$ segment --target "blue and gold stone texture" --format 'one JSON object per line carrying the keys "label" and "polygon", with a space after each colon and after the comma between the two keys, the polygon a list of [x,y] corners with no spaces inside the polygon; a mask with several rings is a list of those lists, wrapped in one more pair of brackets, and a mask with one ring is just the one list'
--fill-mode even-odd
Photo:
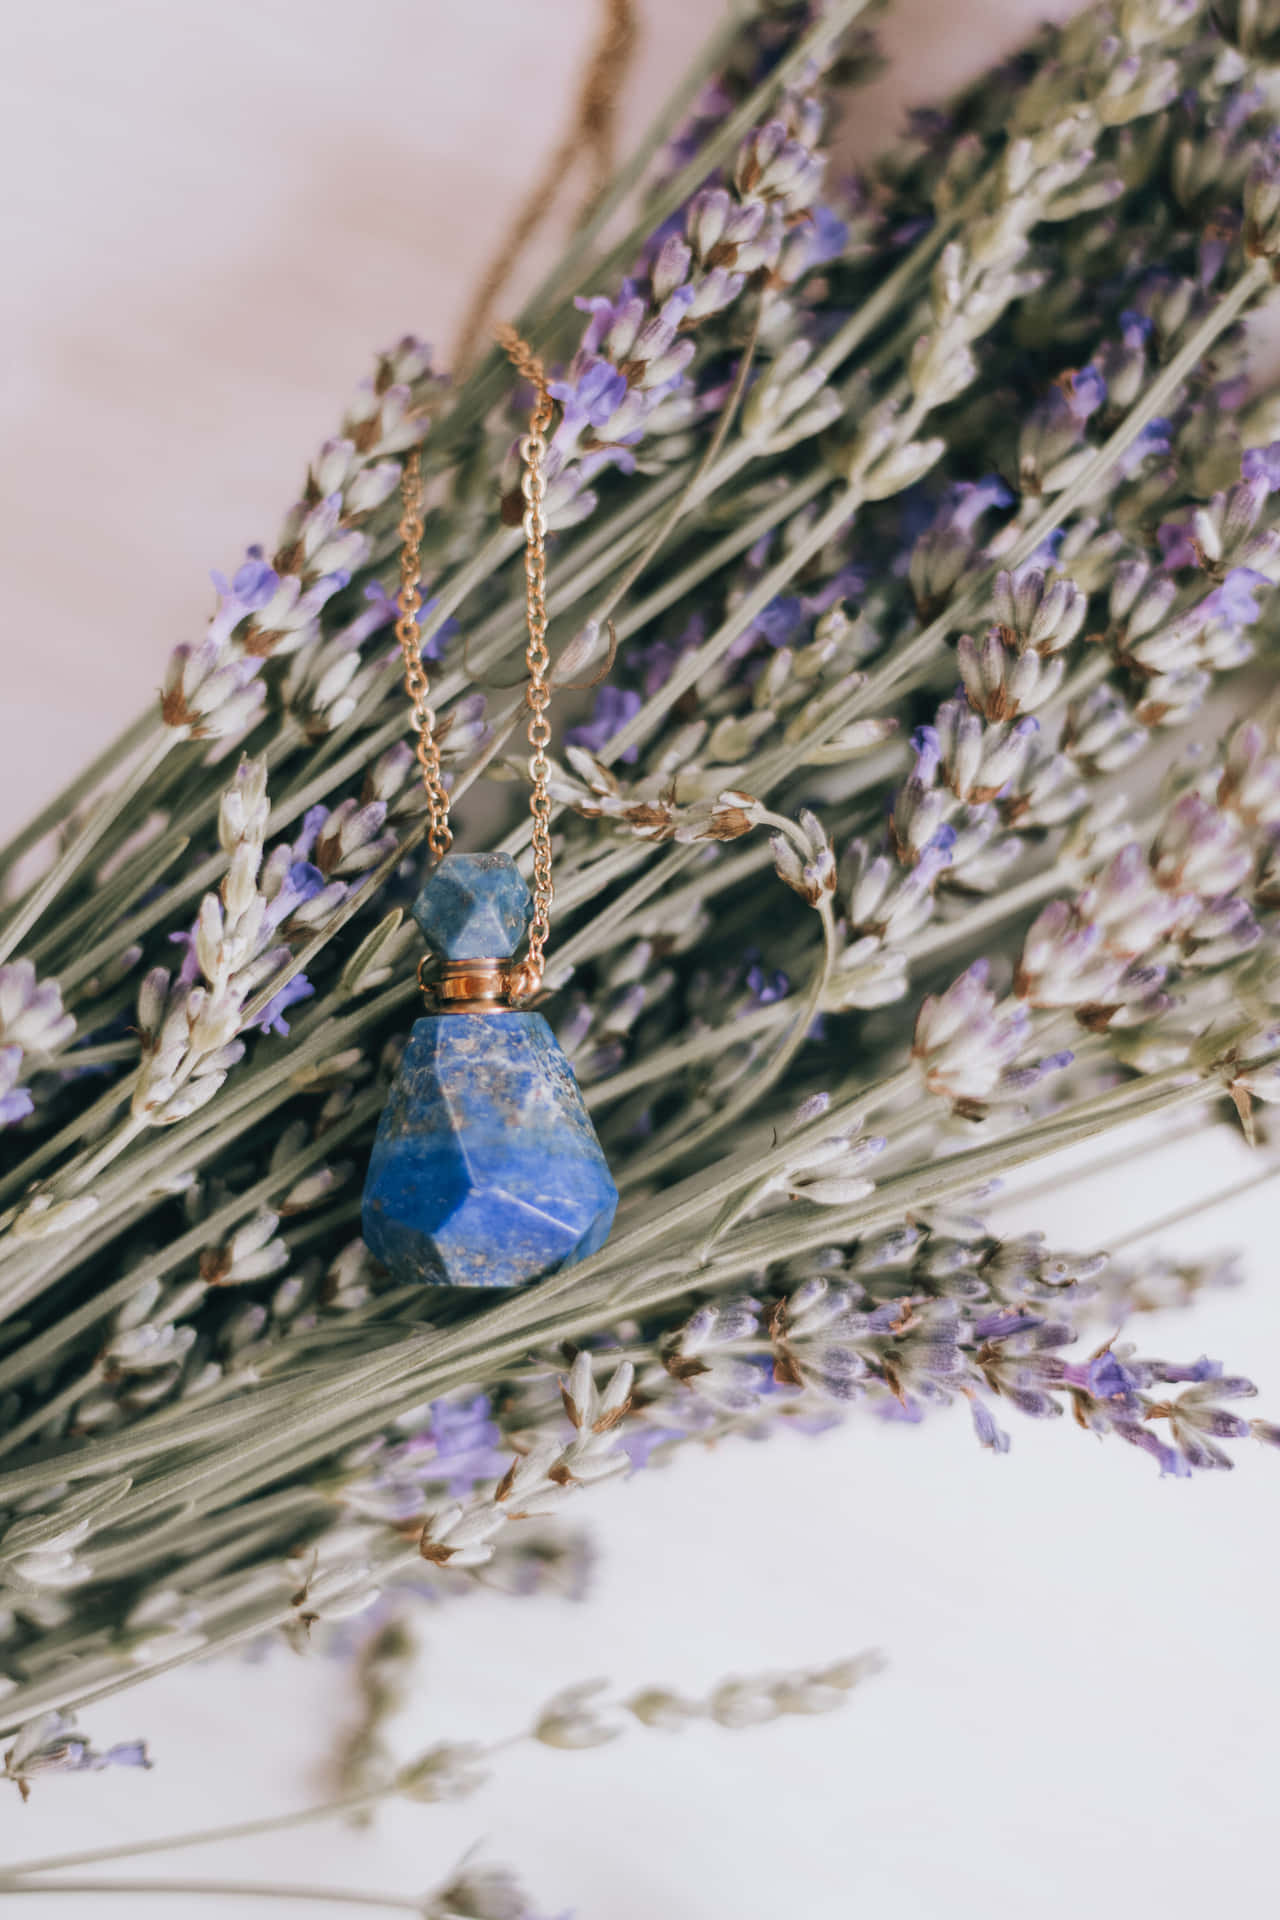
{"label": "blue and gold stone texture", "polygon": [[[429,1015],[416,1022],[378,1127],[365,1186],[362,1231],[370,1251],[402,1281],[503,1288],[529,1281],[585,1258],[605,1244],[617,1206],[617,1191],[568,1062],[544,1018],[538,1013],[503,1008]],[[527,886],[507,854],[449,854],[434,868],[412,911],[430,947],[444,960],[509,960],[527,932],[532,906]]]}
{"label": "blue and gold stone texture", "polygon": [[568,1062],[544,1018],[536,1012],[504,1011],[431,1015],[417,1021],[376,1135],[364,1195],[363,1228],[366,1245],[398,1278],[430,1284],[501,1287],[519,1284],[583,1259],[603,1246],[612,1224],[618,1194]]}
{"label": "blue and gold stone texture", "polygon": [[529,889],[510,856],[502,853],[476,854],[448,854],[441,860],[424,885],[411,912],[430,948],[444,960],[510,959],[528,931],[533,907]]}

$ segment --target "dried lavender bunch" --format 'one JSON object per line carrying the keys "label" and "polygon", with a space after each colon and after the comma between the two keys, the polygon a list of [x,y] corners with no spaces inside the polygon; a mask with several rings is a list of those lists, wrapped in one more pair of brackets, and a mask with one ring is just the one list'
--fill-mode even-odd
{"label": "dried lavender bunch", "polygon": [[[1230,1466],[1226,1442],[1280,1435],[1239,1411],[1253,1385],[1212,1360],[1153,1359],[1115,1325],[1170,1294],[1189,1301],[1213,1274],[1001,1237],[988,1205],[1002,1175],[1118,1125],[1183,1109],[1259,1136],[1280,1089],[1280,719],[1227,676],[1264,673],[1280,555],[1280,411],[1247,384],[1245,320],[1272,288],[1280,227],[1262,17],[1163,0],[1091,8],[932,117],[864,183],[831,183],[825,154],[840,94],[868,65],[857,0],[760,6],[640,191],[630,234],[604,257],[582,240],[523,322],[557,372],[551,498],[553,639],[563,683],[597,662],[611,617],[622,642],[607,684],[565,730],[556,775],[558,924],[548,1005],[594,1109],[624,1197],[613,1241],[588,1263],[491,1306],[389,1283],[356,1237],[362,1163],[413,1008],[415,952],[402,924],[426,836],[388,624],[394,493],[404,452],[419,445],[435,498],[424,552],[435,582],[422,624],[455,799],[508,763],[521,697],[501,690],[521,611],[511,448],[521,412],[491,360],[454,390],[414,340],[392,349],[313,463],[278,541],[223,578],[209,630],[174,654],[160,706],[10,850],[0,952],[0,1310],[14,1328],[0,1359],[1,1718],[26,1755],[66,1742],[62,1715],[163,1668],[271,1633],[321,1634],[403,1588],[572,1581],[577,1560],[546,1533],[585,1488],[687,1442],[966,1404],[982,1444],[1003,1451],[1005,1411],[1073,1421],[1144,1450],[1169,1474]],[[503,845],[522,855],[528,831],[515,806]],[[1168,764],[1166,734],[1184,726],[1194,747]]]}

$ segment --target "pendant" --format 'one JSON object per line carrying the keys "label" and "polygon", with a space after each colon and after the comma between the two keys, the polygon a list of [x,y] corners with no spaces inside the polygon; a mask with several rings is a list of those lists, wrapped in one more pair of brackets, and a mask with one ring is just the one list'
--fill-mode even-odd
{"label": "pendant", "polygon": [[417,1020],[378,1125],[363,1196],[363,1237],[370,1251],[402,1282],[477,1287],[511,1287],[572,1265],[598,1250],[608,1238],[617,1203],[616,1187],[567,1059],[542,1015],[505,1004],[505,973],[529,926],[533,901],[510,856],[447,854],[433,870],[412,911],[431,949],[444,964],[440,995],[446,1009]]}

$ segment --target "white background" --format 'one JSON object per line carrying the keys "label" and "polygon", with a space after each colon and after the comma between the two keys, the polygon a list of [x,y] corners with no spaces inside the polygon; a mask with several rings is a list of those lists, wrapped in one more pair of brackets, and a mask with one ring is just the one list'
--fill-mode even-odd
{"label": "white background", "polygon": [[[907,1920],[1185,1919],[1275,1906],[1277,1457],[1245,1448],[1235,1475],[1162,1483],[1146,1458],[1073,1429],[1014,1422],[1014,1453],[988,1458],[959,1414],[914,1430],[863,1421],[819,1440],[730,1445],[591,1499],[602,1564],[588,1604],[474,1598],[427,1616],[421,1686],[397,1733],[404,1752],[442,1737],[504,1737],[555,1687],[591,1675],[704,1689],[722,1674],[814,1662],[877,1644],[892,1663],[841,1715],[748,1733],[646,1734],[585,1756],[516,1749],[482,1799],[452,1809],[392,1808],[365,1834],[339,1827],[154,1861],[150,1870],[425,1889],[478,1837],[521,1869],[549,1913],[573,1906],[582,1920],[836,1920],[870,1912]],[[0,824],[15,824],[147,696],[172,641],[195,634],[210,602],[205,573],[273,532],[307,461],[375,349],[410,328],[447,343],[470,281],[537,160],[523,141],[552,141],[594,13],[587,0],[217,0],[52,0],[8,19],[0,105],[5,191],[0,558],[6,582]],[[88,1716],[96,1741],[148,1735],[156,1770],[48,1780],[26,1808],[0,1800],[0,1849],[6,1859],[297,1807],[325,1790],[325,1759],[352,1706],[341,1667],[281,1651],[264,1665],[228,1663],[156,1681]],[[1135,1330],[1146,1352],[1216,1355],[1260,1381],[1260,1410],[1280,1416],[1280,1297],[1274,1277],[1274,1188],[1170,1235],[1177,1247],[1246,1246],[1251,1286]],[[1093,1248],[1239,1176],[1245,1150],[1224,1133],[1000,1218]],[[858,104],[857,144],[872,148],[911,102],[986,64],[1041,13],[1011,0],[942,10],[915,0],[890,23],[900,71]],[[647,40],[627,111],[633,131],[717,15],[709,0],[646,0]],[[14,1914],[286,1914],[278,1903],[89,1897],[6,1905]]]}

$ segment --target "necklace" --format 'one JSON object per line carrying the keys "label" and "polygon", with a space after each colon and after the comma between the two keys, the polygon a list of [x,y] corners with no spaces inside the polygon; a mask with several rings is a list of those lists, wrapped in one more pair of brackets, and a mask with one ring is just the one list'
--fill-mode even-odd
{"label": "necklace", "polygon": [[[430,810],[428,845],[435,863],[411,911],[429,947],[417,973],[429,1011],[416,1022],[378,1125],[364,1190],[363,1236],[371,1252],[401,1280],[460,1286],[512,1286],[573,1264],[602,1247],[612,1224],[618,1194],[568,1061],[543,1016],[522,1005],[541,989],[553,900],[548,747],[550,742],[543,461],[552,405],[543,368],[513,329],[501,328],[498,341],[537,394],[528,432],[521,442],[524,513],[533,893],[508,854],[454,852],[435,721],[417,624],[423,513],[420,456],[410,453],[402,480],[401,573],[396,631],[402,649],[419,765]],[[527,935],[526,957],[515,957]]]}

